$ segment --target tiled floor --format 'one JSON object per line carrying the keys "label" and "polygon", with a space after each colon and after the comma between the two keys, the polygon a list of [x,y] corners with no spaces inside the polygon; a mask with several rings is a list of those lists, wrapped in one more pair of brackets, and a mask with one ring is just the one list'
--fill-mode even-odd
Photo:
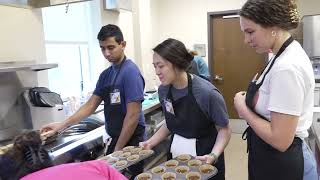
{"label": "tiled floor", "polygon": [[231,138],[231,139],[225,151],[226,175],[226,180],[248,180],[247,165],[246,141],[242,140],[242,133],[246,127],[245,121],[241,120],[231,120],[231,127],[233,132]]}
{"label": "tiled floor", "polygon": [[241,134],[237,134],[233,133],[230,141],[225,151],[226,180],[247,180],[248,175],[247,170],[247,160],[246,145],[246,141],[241,140]]}

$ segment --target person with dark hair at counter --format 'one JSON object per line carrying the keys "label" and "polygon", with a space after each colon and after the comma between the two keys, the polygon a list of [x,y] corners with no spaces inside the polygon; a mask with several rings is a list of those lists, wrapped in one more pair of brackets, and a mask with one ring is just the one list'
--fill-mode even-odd
{"label": "person with dark hair at counter", "polygon": [[247,92],[240,92],[235,95],[234,100],[234,105],[240,117],[246,120],[249,126],[245,132],[248,146],[248,162],[249,180],[318,180],[316,164],[313,155],[304,139],[308,137],[308,130],[312,123],[314,90],[315,84],[312,66],[308,57],[299,43],[293,39],[289,31],[297,27],[299,23],[299,18],[296,5],[294,0],[248,0],[243,6],[240,11],[240,25],[245,37],[245,42],[255,49],[257,53],[267,53],[271,50],[274,55],[268,63],[258,79],[255,77],[249,85]]}
{"label": "person with dark hair at counter", "polygon": [[97,160],[75,163],[64,164],[55,166],[52,163],[47,151],[43,147],[41,138],[39,132],[35,131],[29,131],[21,134],[16,137],[12,148],[0,156],[0,179],[5,180],[19,180],[17,179],[26,180],[71,180],[75,179],[80,180],[94,179],[95,180],[127,180],[122,174],[102,160]]}
{"label": "person with dark hair at counter", "polygon": [[224,100],[218,89],[205,79],[187,72],[193,57],[187,50],[183,43],[175,39],[170,38],[157,45],[153,50],[153,63],[155,71],[161,82],[161,85],[158,90],[160,103],[161,103],[165,116],[165,122],[155,134],[148,140],[139,144],[146,149],[151,149],[171,134],[172,136],[170,148],[171,155],[174,158],[182,154],[189,154],[195,156],[208,163],[216,165],[219,173],[211,179],[220,180],[225,179],[224,150],[228,143],[231,136],[231,132],[229,124],[228,114]]}
{"label": "person with dark hair at counter", "polygon": [[[92,96],[90,98],[77,112],[61,123],[52,123],[43,127],[40,132],[47,132],[54,133],[63,129],[71,125],[79,122],[93,113],[101,103],[104,100],[104,111],[106,132],[110,135],[112,139],[110,144],[108,147],[108,154],[121,149],[127,145],[138,146],[139,142],[144,140],[145,136],[145,122],[144,115],[142,111],[142,102],[144,99],[144,88],[145,84],[144,79],[140,72],[138,67],[131,60],[126,57],[124,52],[126,45],[126,41],[124,41],[123,35],[119,27],[115,25],[109,24],[110,25],[103,26],[97,36],[100,45],[101,51],[104,56],[112,65],[101,73]],[[133,177],[142,172],[142,161],[136,165],[131,167]]]}

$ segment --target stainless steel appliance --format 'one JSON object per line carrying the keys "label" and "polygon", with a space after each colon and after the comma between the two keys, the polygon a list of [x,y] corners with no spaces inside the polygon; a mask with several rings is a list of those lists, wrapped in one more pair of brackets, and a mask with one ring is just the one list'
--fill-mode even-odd
{"label": "stainless steel appliance", "polygon": [[50,123],[63,121],[66,117],[65,118],[65,113],[63,107],[63,105],[57,105],[54,107],[41,107],[35,106],[31,103],[29,95],[29,90],[25,90],[22,95],[23,101],[24,116],[25,122],[27,122],[28,123],[27,128],[30,129],[38,130],[39,129],[43,126]]}
{"label": "stainless steel appliance", "polygon": [[309,16],[304,16],[302,20],[303,24],[303,47],[312,62],[315,76],[316,80],[316,82],[319,81],[320,83],[320,15],[307,15]]}
{"label": "stainless steel appliance", "polygon": [[70,135],[64,135],[60,136],[53,142],[47,145],[45,145],[53,162],[56,165],[69,162],[80,161],[91,160],[96,158],[103,153],[104,144],[103,139],[103,135],[105,131],[104,125],[89,132],[85,133],[81,133]]}
{"label": "stainless steel appliance", "polygon": [[308,16],[304,16],[302,20],[303,24],[303,45],[304,49],[311,60],[319,60],[320,58],[320,15],[312,15]]}
{"label": "stainless steel appliance", "polygon": [[302,20],[303,26],[303,47],[310,59],[312,64],[315,78],[316,86],[314,92],[314,106],[320,106],[320,15],[310,15],[308,16],[304,16]]}
{"label": "stainless steel appliance", "polygon": [[24,61],[20,62],[0,62],[0,126],[0,147],[3,141],[9,141],[16,135],[20,133],[23,129],[27,129],[30,122],[24,118],[26,118],[23,111],[27,109],[23,104],[21,99],[23,90],[29,87],[33,87],[38,86],[38,71],[44,70],[57,67],[57,64],[44,64],[36,62]]}

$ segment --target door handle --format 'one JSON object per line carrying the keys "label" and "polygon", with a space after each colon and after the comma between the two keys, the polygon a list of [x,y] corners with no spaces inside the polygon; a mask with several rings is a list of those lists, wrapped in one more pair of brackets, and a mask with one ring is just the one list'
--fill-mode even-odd
{"label": "door handle", "polygon": [[223,77],[218,76],[220,75],[215,75],[213,79],[215,81],[223,81]]}

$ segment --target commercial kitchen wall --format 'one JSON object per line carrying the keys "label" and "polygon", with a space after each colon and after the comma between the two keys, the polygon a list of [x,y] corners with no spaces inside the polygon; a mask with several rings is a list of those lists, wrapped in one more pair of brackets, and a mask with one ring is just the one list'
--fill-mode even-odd
{"label": "commercial kitchen wall", "polygon": [[[158,7],[157,22],[154,33],[154,41],[159,42],[168,37],[174,37],[179,39],[183,41],[187,46],[187,47],[192,48],[194,44],[206,44],[207,49],[208,38],[207,25],[207,12],[225,11],[227,10],[240,9],[246,0],[231,0],[227,1],[209,0],[193,1],[195,0],[161,0],[161,3],[156,4]],[[320,14],[320,11],[318,7],[320,7],[320,0],[297,0],[298,9],[301,16],[305,15]],[[207,57],[204,58],[207,60]]]}
{"label": "commercial kitchen wall", "polygon": [[[13,7],[9,7],[0,5],[0,46],[0,62],[15,61],[34,61],[45,62],[46,60],[44,41],[44,33],[42,24],[41,9],[35,9],[33,10]],[[43,71],[38,73],[35,77],[34,81],[41,84],[46,85],[48,80],[47,72]]]}
{"label": "commercial kitchen wall", "polygon": [[[96,12],[94,18],[97,22],[93,25],[92,38],[92,43],[96,44],[96,34],[101,26],[110,23],[118,24],[122,29],[127,42],[126,54],[130,57],[134,58],[144,75],[146,80],[147,89],[154,89],[154,86],[159,84],[157,77],[155,75],[152,65],[152,48],[160,42],[169,37],[177,38],[184,42],[188,48],[192,48],[194,44],[206,44],[206,48],[208,43],[207,22],[207,12],[221,11],[239,9],[246,0],[231,0],[227,1],[209,0],[202,0],[198,1],[192,0],[132,0],[133,8],[133,12],[122,11],[118,12],[111,11],[107,11],[103,9],[101,0],[92,0],[92,12]],[[1,24],[0,35],[0,61],[23,61],[27,60],[46,61],[45,55],[44,36],[41,13],[41,9],[26,9],[3,6],[0,5],[0,20]],[[320,4],[319,0],[298,0],[298,6],[302,15],[309,14],[320,14],[317,8]],[[47,76],[41,75],[38,80],[40,85],[47,85]],[[95,56],[103,61],[103,59],[98,48],[97,44],[94,51]],[[100,8],[100,12],[95,10]]]}

